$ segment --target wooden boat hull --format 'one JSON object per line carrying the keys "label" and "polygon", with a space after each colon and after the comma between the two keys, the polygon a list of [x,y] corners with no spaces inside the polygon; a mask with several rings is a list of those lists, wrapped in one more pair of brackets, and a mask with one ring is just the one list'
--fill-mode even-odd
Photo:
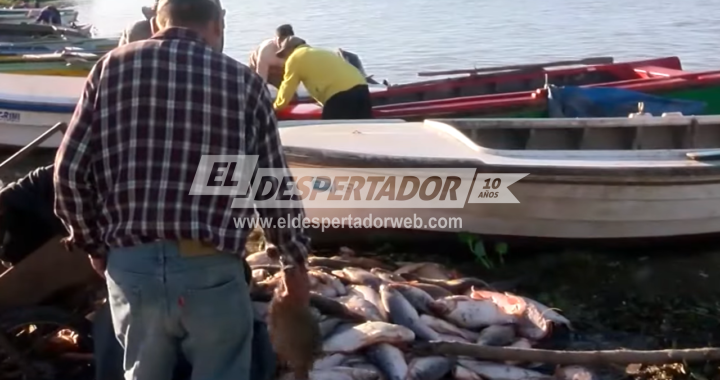
{"label": "wooden boat hull", "polygon": [[[720,233],[720,166],[686,159],[687,152],[695,151],[720,153],[720,117],[706,116],[693,119],[683,117],[645,122],[634,119],[556,119],[535,128],[525,138],[532,149],[499,149],[508,142],[499,137],[498,128],[506,131],[506,138],[529,129],[522,126],[537,120],[466,120],[462,122],[467,128],[454,128],[450,122],[427,122],[423,123],[307,126],[280,130],[291,170],[314,167],[325,168],[341,175],[374,175],[382,168],[392,168],[400,176],[417,168],[474,168],[476,173],[530,173],[526,177],[511,186],[510,190],[520,203],[513,204],[467,203],[462,209],[307,209],[307,217],[347,218],[349,213],[353,217],[423,218],[426,224],[432,218],[462,218],[462,224],[439,228],[426,225],[419,228],[430,231],[455,232],[464,231],[483,235],[556,239],[627,239],[693,236]],[[562,145],[568,142],[558,132],[580,134],[584,137],[572,140],[581,145]],[[614,146],[635,146],[636,149],[608,149]],[[490,147],[477,145],[472,141],[486,141]],[[665,149],[685,145],[685,149]],[[407,140],[413,140],[412,146],[407,148]]]}

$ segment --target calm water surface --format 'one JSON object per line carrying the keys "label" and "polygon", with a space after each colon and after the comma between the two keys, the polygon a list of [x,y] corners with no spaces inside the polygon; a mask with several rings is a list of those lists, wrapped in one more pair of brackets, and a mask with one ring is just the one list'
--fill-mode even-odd
{"label": "calm water surface", "polygon": [[[272,35],[276,26],[283,23],[292,23],[297,34],[313,45],[331,48],[342,47],[360,55],[368,73],[395,83],[417,80],[417,71],[468,68],[504,64],[512,64],[607,55],[620,59],[632,59],[671,55],[678,55],[687,70],[720,69],[720,21],[720,0],[640,0],[632,1],[608,0],[360,0],[224,0],[224,6],[227,10],[226,53],[244,62],[255,45]],[[127,24],[142,17],[139,7],[150,4],[153,0],[78,0],[81,21],[95,24],[103,36],[117,36]]]}

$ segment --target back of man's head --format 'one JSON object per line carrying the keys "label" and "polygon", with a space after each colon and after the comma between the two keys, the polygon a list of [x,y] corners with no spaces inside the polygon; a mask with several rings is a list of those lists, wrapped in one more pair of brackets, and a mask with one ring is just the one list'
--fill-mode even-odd
{"label": "back of man's head", "polygon": [[176,26],[181,27],[203,27],[213,22],[219,21],[222,17],[222,12],[218,0],[161,0],[157,3],[156,14],[158,24],[162,27]]}
{"label": "back of man's head", "polygon": [[279,40],[283,40],[291,36],[294,36],[294,32],[293,27],[289,24],[283,24],[276,28],[276,36],[277,36]]}
{"label": "back of man's head", "polygon": [[219,0],[159,0],[154,21],[154,33],[160,30],[172,27],[180,27],[192,29],[201,34],[210,45],[217,50],[221,51],[223,46],[224,20],[223,19],[224,13],[221,7]]}

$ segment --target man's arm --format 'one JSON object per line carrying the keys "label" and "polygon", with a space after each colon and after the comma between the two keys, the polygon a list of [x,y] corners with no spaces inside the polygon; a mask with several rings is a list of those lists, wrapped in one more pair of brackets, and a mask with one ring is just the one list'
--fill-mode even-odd
{"label": "man's arm", "polygon": [[[291,175],[287,166],[278,130],[276,117],[272,109],[272,102],[266,86],[260,81],[249,83],[250,91],[247,98],[250,99],[246,121],[246,125],[253,130],[255,145],[250,150],[259,156],[258,169],[270,168],[282,173],[286,177]],[[301,222],[304,218],[304,208],[257,208],[261,217],[271,219],[275,226],[280,218],[285,218],[285,228],[269,228],[264,230],[268,236],[268,240],[276,246],[283,257],[283,262],[289,265],[296,264],[304,265],[308,255],[310,241],[300,222],[298,227],[293,227],[293,219],[298,218]]]}
{"label": "man's arm", "polygon": [[65,226],[69,233],[68,242],[92,255],[102,256],[105,252],[105,247],[100,240],[96,226],[96,207],[93,180],[90,166],[92,159],[95,128],[95,108],[100,72],[104,60],[100,60],[93,68],[86,81],[85,87],[56,155],[54,176],[55,196],[55,213]]}
{"label": "man's arm", "polygon": [[294,96],[301,81],[300,69],[300,65],[296,57],[291,56],[285,63],[285,68],[284,77],[273,106],[275,110],[279,110],[285,107],[290,103]]}

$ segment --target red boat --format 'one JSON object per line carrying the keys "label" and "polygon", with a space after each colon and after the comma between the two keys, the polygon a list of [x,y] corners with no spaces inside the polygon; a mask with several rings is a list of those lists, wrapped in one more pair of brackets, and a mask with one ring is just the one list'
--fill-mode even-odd
{"label": "red boat", "polygon": [[[593,87],[615,87],[679,98],[707,101],[710,93],[718,90],[720,83],[720,72],[705,72],[693,73],[682,71],[679,59],[675,56],[651,60],[576,68],[562,70],[564,76],[552,75],[548,72],[548,83],[556,85],[578,85],[579,78],[614,78],[614,80],[597,83],[586,83],[581,85]],[[541,83],[527,79],[527,73],[510,73],[500,78],[496,75],[491,79],[484,76],[481,79],[495,83],[495,88],[502,87],[498,84],[501,80],[504,86],[509,87],[508,83],[518,83],[525,76],[528,89],[519,91],[488,95],[470,96],[396,104],[375,107],[375,117],[380,118],[400,118],[408,120],[419,120],[436,117],[466,117],[470,116],[491,117],[545,117],[546,101],[544,92],[535,90],[544,86],[545,80]],[[321,119],[321,107],[315,104],[296,104],[278,113],[281,120],[306,120]],[[708,113],[720,113],[712,111],[716,105],[708,104]],[[556,80],[564,77],[567,80]]]}

